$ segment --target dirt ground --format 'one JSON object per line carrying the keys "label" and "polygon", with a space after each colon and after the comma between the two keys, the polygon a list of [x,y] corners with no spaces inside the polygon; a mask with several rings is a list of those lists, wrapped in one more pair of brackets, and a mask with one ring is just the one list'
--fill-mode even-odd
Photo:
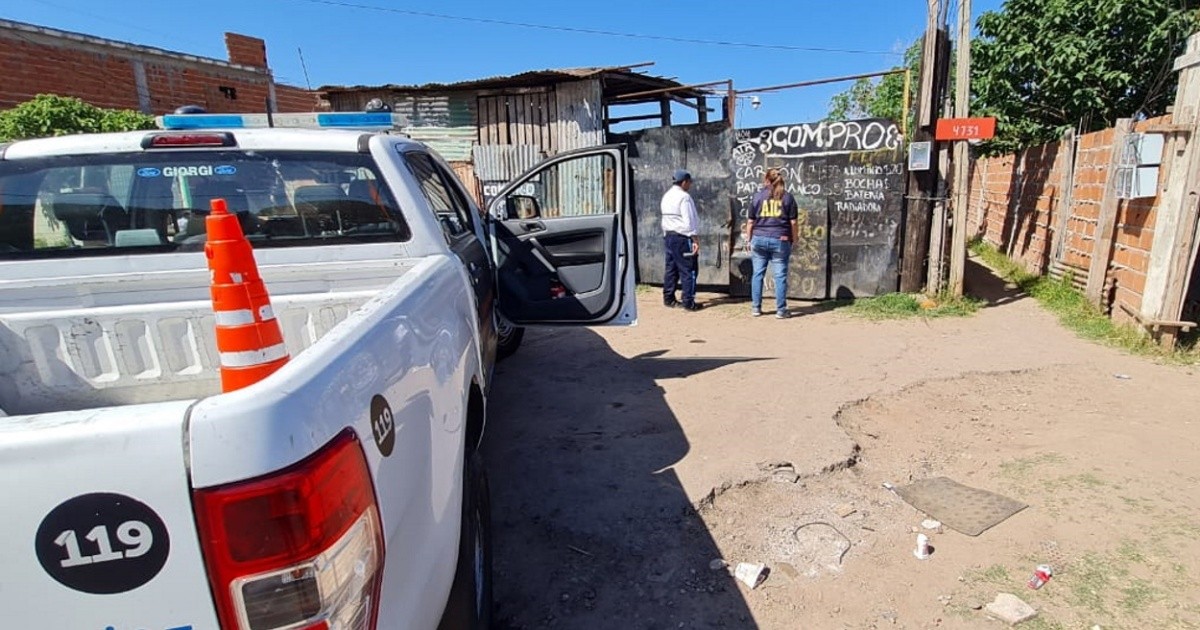
{"label": "dirt ground", "polygon": [[[1200,381],[1193,368],[1162,365],[1077,339],[1037,306],[972,264],[968,290],[989,299],[989,306],[971,318],[870,322],[812,305],[794,304],[804,316],[785,321],[749,317],[748,303],[711,295],[699,314],[665,309],[656,290],[639,294],[640,326],[631,329],[531,330],[520,353],[502,364],[490,399],[486,452],[492,477],[497,613],[507,628],[1002,628],[979,609],[1001,591],[1018,595],[1040,612],[1021,628],[1200,628]],[[924,515],[881,486],[940,476],[1022,501],[1030,506],[979,536],[920,528]],[[763,562],[770,574],[752,590],[712,562]],[[1039,591],[1025,586],[1036,564],[1051,563],[1056,575]],[[917,529],[930,535],[933,555],[925,561],[913,557]]]}

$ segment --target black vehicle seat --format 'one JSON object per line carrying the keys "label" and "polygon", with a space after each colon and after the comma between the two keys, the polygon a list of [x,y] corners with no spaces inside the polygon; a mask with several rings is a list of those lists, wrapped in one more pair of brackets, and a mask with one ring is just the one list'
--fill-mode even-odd
{"label": "black vehicle seat", "polygon": [[[356,228],[360,231],[368,232],[379,231],[391,231],[392,227],[390,217],[385,209],[381,199],[377,184],[374,180],[364,179],[357,179],[350,182],[348,188],[348,198],[349,202],[343,215],[343,223],[351,223],[346,229]],[[348,219],[347,214],[351,215]]]}
{"label": "black vehicle seat", "polygon": [[297,187],[293,195],[293,202],[297,211],[303,219],[310,233],[316,234],[333,231],[339,232],[343,230],[342,219],[340,213],[343,207],[348,201],[345,193],[339,185],[333,184],[317,184]]}
{"label": "black vehicle seat", "polygon": [[51,203],[53,214],[56,219],[63,222],[72,238],[86,245],[108,244],[113,246],[116,232],[129,228],[129,215],[116,199],[106,192],[74,191],[52,195]]}
{"label": "black vehicle seat", "polygon": [[250,212],[249,201],[245,191],[238,186],[236,181],[212,178],[203,180],[189,181],[192,201],[189,212],[185,237],[193,237],[206,233],[205,220],[211,209],[211,201],[215,199],[225,199],[229,213],[237,215],[244,233],[248,235],[258,231]]}

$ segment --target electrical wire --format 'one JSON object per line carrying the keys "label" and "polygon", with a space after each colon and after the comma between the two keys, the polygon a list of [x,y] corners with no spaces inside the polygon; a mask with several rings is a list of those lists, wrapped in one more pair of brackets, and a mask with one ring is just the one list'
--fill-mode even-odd
{"label": "electrical wire", "polygon": [[472,17],[378,6],[335,0],[292,0],[306,3],[391,13],[411,16],[533,29],[635,39],[653,40],[680,43],[802,52],[857,54],[902,56],[902,54],[889,51],[795,46],[779,44],[763,44],[654,35],[565,26],[520,22],[487,18]]}

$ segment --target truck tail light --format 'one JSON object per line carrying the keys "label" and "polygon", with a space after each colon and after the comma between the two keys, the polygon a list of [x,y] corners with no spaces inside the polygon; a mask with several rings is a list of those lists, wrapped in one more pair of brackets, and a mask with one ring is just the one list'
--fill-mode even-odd
{"label": "truck tail light", "polygon": [[223,630],[364,630],[375,629],[384,553],[381,525],[374,490],[363,451],[355,434],[348,429],[312,456],[280,472],[252,480],[195,491],[193,499],[208,575]]}

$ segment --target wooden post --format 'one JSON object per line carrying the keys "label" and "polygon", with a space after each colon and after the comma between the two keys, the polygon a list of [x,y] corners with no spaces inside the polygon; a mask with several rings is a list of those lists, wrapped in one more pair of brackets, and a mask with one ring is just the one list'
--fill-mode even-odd
{"label": "wooden post", "polygon": [[[1181,319],[1197,245],[1197,224],[1200,199],[1200,85],[1200,32],[1189,37],[1185,54],[1176,59],[1175,69],[1180,72],[1176,99],[1172,113],[1172,125],[1177,130],[1168,135],[1162,167],[1166,172],[1160,197],[1141,312],[1146,319],[1168,321]],[[1173,346],[1177,332],[1173,329],[1163,330],[1159,340],[1166,346]]]}
{"label": "wooden post", "polygon": [[1076,135],[1074,129],[1068,129],[1064,134],[1061,140],[1059,149],[1062,154],[1062,168],[1058,209],[1058,214],[1055,218],[1055,227],[1054,242],[1052,243],[1051,258],[1053,262],[1062,263],[1067,229],[1073,207],[1074,173],[1077,151]]}
{"label": "wooden post", "polygon": [[732,80],[727,82],[726,105],[726,116],[729,127],[732,128],[735,126],[736,107],[736,95]]}
{"label": "wooden post", "polygon": [[1119,200],[1117,196],[1117,171],[1120,163],[1126,137],[1132,128],[1132,118],[1123,118],[1118,120],[1114,130],[1112,149],[1103,196],[1100,208],[1085,291],[1086,298],[1095,306],[1102,306],[1102,294],[1107,274],[1107,270],[1114,243],[1115,222]]}
{"label": "wooden post", "polygon": [[906,68],[904,75],[904,80],[902,100],[901,121],[901,129],[902,135],[907,141],[909,131],[908,126],[911,104],[911,70]]}
{"label": "wooden post", "polygon": [[[920,291],[926,276],[926,264],[929,252],[931,200],[936,193],[940,174],[936,167],[924,172],[910,172],[906,190],[906,214],[901,265],[900,292],[912,293]],[[944,87],[946,70],[945,49],[948,44],[945,30],[939,27],[940,0],[928,0],[928,19],[923,45],[923,54],[919,82],[920,88],[917,99],[917,116],[912,141],[933,141],[933,129],[936,123],[938,103]],[[936,153],[937,147],[935,142],[931,148],[931,157]]]}
{"label": "wooden post", "polygon": [[703,96],[697,97],[698,121],[699,124],[704,124],[708,122],[708,116],[707,99]]}
{"label": "wooden post", "polygon": [[668,98],[664,97],[660,99],[660,110],[661,126],[666,127],[671,125],[671,102]]}
{"label": "wooden post", "polygon": [[[970,170],[969,143],[960,139],[954,145],[954,177],[953,230],[950,248],[949,291],[952,297],[963,296],[967,238],[967,208],[969,201]],[[971,0],[960,0],[958,19],[958,35],[956,72],[955,117],[960,118],[969,118],[971,25]]]}

